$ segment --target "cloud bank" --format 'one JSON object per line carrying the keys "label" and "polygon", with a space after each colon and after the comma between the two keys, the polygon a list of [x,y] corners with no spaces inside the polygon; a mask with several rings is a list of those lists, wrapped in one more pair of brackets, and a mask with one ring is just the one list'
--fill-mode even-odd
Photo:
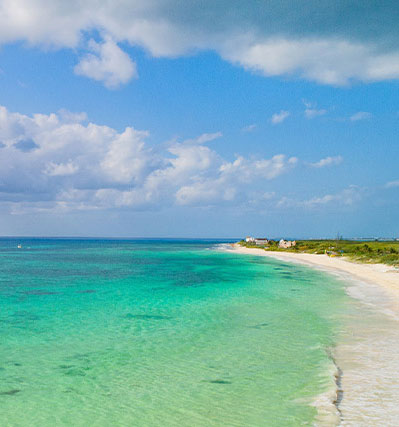
{"label": "cloud bank", "polygon": [[[120,47],[119,43],[126,43],[143,49],[154,57],[176,57],[206,50],[218,53],[223,59],[265,76],[292,76],[330,85],[348,85],[353,81],[372,82],[399,78],[399,50],[396,43],[399,33],[396,16],[398,11],[397,3],[393,1],[355,1],[305,0],[294,3],[289,0],[273,0],[266,2],[248,2],[244,5],[226,0],[185,1],[171,0],[115,0],[111,2],[96,0],[69,0],[0,0],[0,43],[25,42],[29,45],[37,45],[54,48],[83,49],[86,53],[75,68],[76,72],[103,82],[111,88],[125,83],[137,75],[134,63]],[[92,33],[98,33],[100,41],[90,42],[86,50],[87,41]],[[109,61],[112,57],[121,67],[116,67]]]}
{"label": "cloud bank", "polygon": [[0,205],[9,206],[14,214],[35,210],[75,210],[124,208],[129,209],[150,209],[176,205],[203,206],[230,203],[245,202],[254,184],[261,184],[276,178],[294,168],[298,159],[280,154],[267,158],[250,159],[239,155],[233,160],[225,159],[205,144],[223,136],[220,132],[200,135],[196,138],[170,144],[165,152],[150,148],[146,141],[149,135],[147,131],[140,131],[130,127],[120,132],[110,127],[90,123],[84,124],[85,116],[81,114],[72,114],[65,112],[50,115],[36,114],[31,117],[22,114],[9,112],[5,107],[0,107]]}

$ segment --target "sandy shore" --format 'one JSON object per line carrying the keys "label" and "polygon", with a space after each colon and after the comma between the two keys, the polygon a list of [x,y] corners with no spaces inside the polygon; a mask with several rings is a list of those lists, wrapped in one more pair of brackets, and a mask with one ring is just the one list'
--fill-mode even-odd
{"label": "sandy shore", "polygon": [[339,422],[332,422],[325,418],[316,425],[327,426],[337,425],[344,426],[399,426],[399,269],[380,264],[366,264],[354,263],[342,258],[314,254],[265,251],[261,249],[251,249],[242,247],[236,244],[231,246],[231,251],[242,254],[271,257],[286,262],[292,262],[319,269],[334,275],[344,281],[346,290],[353,302],[344,320],[345,326],[341,332],[341,336],[333,355],[340,375],[337,386],[339,401],[337,405]]}

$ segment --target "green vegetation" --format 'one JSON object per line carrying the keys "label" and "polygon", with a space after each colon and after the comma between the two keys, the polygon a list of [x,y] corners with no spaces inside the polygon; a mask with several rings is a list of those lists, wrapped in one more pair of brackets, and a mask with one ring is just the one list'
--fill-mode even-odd
{"label": "green vegetation", "polygon": [[298,240],[297,243],[293,248],[285,249],[278,248],[278,241],[270,241],[268,245],[264,246],[258,246],[252,243],[247,243],[244,241],[238,242],[243,246],[251,248],[262,248],[271,251],[279,251],[299,253],[303,252],[317,254],[327,254],[331,256],[344,256],[354,261],[370,263],[383,263],[385,264],[399,266],[399,241],[368,241],[336,240]]}

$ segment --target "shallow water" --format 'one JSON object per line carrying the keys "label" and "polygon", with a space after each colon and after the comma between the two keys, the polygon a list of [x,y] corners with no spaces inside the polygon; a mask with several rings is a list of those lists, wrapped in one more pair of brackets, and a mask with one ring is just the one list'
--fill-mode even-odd
{"label": "shallow water", "polygon": [[312,425],[318,411],[310,404],[331,385],[331,362],[327,351],[334,346],[348,300],[341,282],[320,272],[262,257],[237,255],[216,250],[215,242],[195,241],[24,240],[4,240],[0,241],[0,425],[13,426],[95,425],[100,426],[287,426]]}

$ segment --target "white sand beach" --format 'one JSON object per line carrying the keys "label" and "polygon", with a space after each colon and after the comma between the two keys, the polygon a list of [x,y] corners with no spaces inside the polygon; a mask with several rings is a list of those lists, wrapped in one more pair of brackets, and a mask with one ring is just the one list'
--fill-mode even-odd
{"label": "white sand beach", "polygon": [[356,279],[380,286],[392,299],[391,303],[395,311],[399,316],[399,269],[382,264],[376,264],[354,263],[342,257],[330,257],[326,255],[321,255],[305,253],[278,252],[268,251],[261,249],[243,247],[237,244],[232,246],[233,250],[238,253],[255,255],[267,256],[286,261],[298,263],[307,265],[328,271],[334,274],[340,273],[347,274]]}
{"label": "white sand beach", "polygon": [[[353,299],[353,312],[347,315],[344,329],[334,351],[334,358],[341,374],[337,385],[339,421],[338,426],[399,426],[399,269],[381,264],[365,264],[351,262],[343,258],[303,253],[274,252],[242,247],[237,244],[228,249],[240,254],[272,257],[285,262],[292,262],[319,269],[334,275],[345,281],[347,294]],[[337,425],[326,418],[316,425]]]}

